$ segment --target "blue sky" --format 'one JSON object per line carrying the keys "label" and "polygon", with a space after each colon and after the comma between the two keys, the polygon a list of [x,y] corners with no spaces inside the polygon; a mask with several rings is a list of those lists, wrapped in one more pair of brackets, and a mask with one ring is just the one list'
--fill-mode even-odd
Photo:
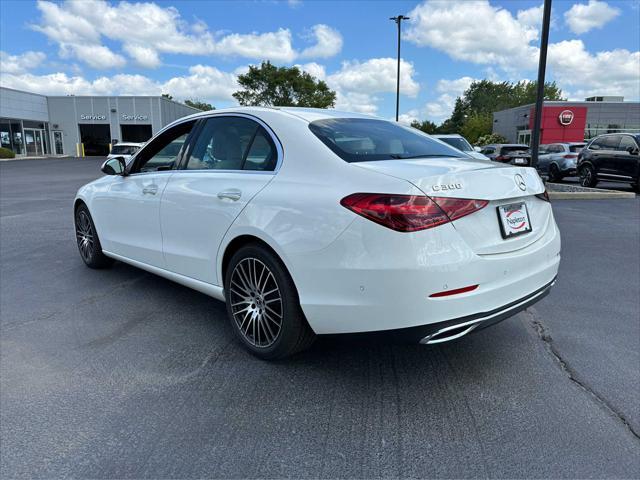
{"label": "blue sky", "polygon": [[[395,79],[396,27],[388,18],[399,13],[412,16],[404,27],[401,111],[404,121],[427,118],[438,122],[447,117],[455,100],[473,79],[520,80],[535,78],[542,1],[498,1],[476,0],[454,1],[263,1],[207,2],[201,1],[111,2],[83,0],[75,2],[37,2],[0,0],[0,45],[1,57],[0,85],[49,94],[148,94],[171,93],[176,99],[195,98],[211,102],[218,108],[235,104],[230,94],[236,90],[235,77],[249,66],[266,58],[279,65],[297,65],[324,80],[338,92],[337,108],[367,112],[390,118],[395,110]],[[619,94],[630,100],[640,99],[640,1],[554,0],[550,42],[548,80],[556,80],[569,98],[578,99],[594,94]]]}

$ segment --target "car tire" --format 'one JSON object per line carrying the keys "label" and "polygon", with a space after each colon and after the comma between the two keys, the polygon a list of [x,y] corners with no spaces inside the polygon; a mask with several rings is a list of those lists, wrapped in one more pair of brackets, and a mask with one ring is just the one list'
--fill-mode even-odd
{"label": "car tire", "polygon": [[269,249],[258,244],[250,244],[242,247],[232,255],[226,270],[224,286],[227,312],[234,332],[244,346],[253,354],[261,359],[270,360],[285,358],[310,347],[316,337],[308,324],[300,306],[297,290],[292,279],[282,261]]}
{"label": "car tire", "polygon": [[591,188],[596,186],[598,182],[595,172],[590,165],[584,165],[580,170],[580,182],[583,187],[587,187]]}
{"label": "car tire", "polygon": [[100,269],[107,268],[113,265],[114,260],[108,257],[103,254],[101,244],[93,221],[89,211],[85,204],[80,204],[76,209],[74,217],[74,221],[77,244],[81,257],[87,266],[94,269]]}
{"label": "car tire", "polygon": [[548,176],[549,182],[554,183],[560,182],[563,178],[559,169],[557,165],[552,163],[549,167],[549,171]]}

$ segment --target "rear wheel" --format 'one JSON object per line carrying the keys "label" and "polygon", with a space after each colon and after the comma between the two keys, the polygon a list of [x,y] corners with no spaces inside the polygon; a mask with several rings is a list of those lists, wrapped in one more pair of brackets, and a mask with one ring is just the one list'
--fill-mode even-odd
{"label": "rear wheel", "polygon": [[114,260],[104,255],[102,249],[92,218],[86,205],[82,204],[76,209],[75,216],[75,227],[77,243],[81,257],[87,266],[97,269],[110,267],[114,262]]}
{"label": "rear wheel", "polygon": [[597,183],[596,175],[592,167],[588,165],[584,165],[580,170],[580,182],[583,187],[595,187]]}
{"label": "rear wheel", "polygon": [[293,280],[280,260],[268,249],[257,244],[252,244],[240,248],[231,258],[225,277],[225,292],[227,311],[234,331],[245,347],[253,354],[264,359],[283,358],[308,348],[316,337],[304,317]]}
{"label": "rear wheel", "polygon": [[549,178],[549,182],[553,183],[560,182],[563,178],[559,168],[556,164],[551,164],[549,167],[549,172],[548,176]]}

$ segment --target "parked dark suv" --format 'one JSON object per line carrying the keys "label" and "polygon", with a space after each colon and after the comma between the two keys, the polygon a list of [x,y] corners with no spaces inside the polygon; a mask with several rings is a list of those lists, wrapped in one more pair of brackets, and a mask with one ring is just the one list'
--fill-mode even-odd
{"label": "parked dark suv", "polygon": [[601,135],[591,140],[579,154],[577,168],[582,185],[586,187],[594,187],[599,180],[605,180],[631,183],[637,192],[640,179],[640,134],[618,133]]}
{"label": "parked dark suv", "polygon": [[490,144],[482,146],[480,153],[488,157],[490,160],[503,163],[507,163],[518,166],[531,166],[531,154],[528,146],[523,144]]}

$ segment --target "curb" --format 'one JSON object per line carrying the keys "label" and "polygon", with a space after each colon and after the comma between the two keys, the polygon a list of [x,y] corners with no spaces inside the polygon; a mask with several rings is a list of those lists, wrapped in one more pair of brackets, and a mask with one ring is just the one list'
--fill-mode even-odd
{"label": "curb", "polygon": [[548,193],[550,200],[594,200],[601,199],[599,200],[610,199],[636,199],[636,194],[629,192],[618,192],[614,191],[598,192],[559,192],[549,191]]}

